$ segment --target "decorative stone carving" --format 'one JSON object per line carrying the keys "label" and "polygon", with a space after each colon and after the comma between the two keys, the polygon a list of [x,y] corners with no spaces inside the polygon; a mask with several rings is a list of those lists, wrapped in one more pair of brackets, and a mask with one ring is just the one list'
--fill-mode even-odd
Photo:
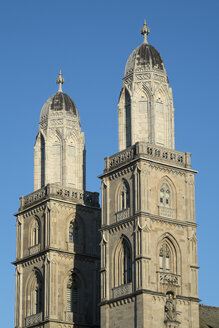
{"label": "decorative stone carving", "polygon": [[176,307],[172,292],[168,292],[170,293],[167,293],[167,297],[166,302],[164,307],[165,315],[165,319],[164,321],[167,327],[169,328],[173,328],[178,327],[178,325],[181,323],[177,321],[177,315],[180,314],[180,313],[176,311]]}
{"label": "decorative stone carving", "polygon": [[172,150],[167,149],[162,147],[154,146],[148,143],[143,142],[139,142],[125,150],[122,151],[112,156],[105,159],[105,170],[117,167],[126,162],[131,160],[140,155],[144,155],[144,156],[160,162],[163,162],[171,164],[175,166],[191,168],[190,161],[190,154]]}
{"label": "decorative stone carving", "polygon": [[38,253],[40,250],[40,244],[36,245],[35,245],[29,248],[29,254],[32,255]]}
{"label": "decorative stone carving", "polygon": [[127,283],[129,284],[126,284],[113,288],[112,293],[113,291],[113,298],[115,298],[132,293],[132,283]]}
{"label": "decorative stone carving", "polygon": [[117,221],[120,221],[126,219],[130,216],[130,210],[129,208],[124,210],[123,210],[117,213],[116,212],[116,217]]}
{"label": "decorative stone carving", "polygon": [[140,74],[136,75],[136,79],[139,80],[143,80],[150,79],[151,78],[151,74],[147,73],[148,74]]}
{"label": "decorative stone carving", "polygon": [[86,191],[81,191],[73,188],[67,187],[69,188],[60,187],[59,185],[55,184],[48,184],[48,185],[24,197],[20,197],[20,205],[21,209],[22,209],[30,205],[47,197],[52,196],[52,197],[75,201],[79,203],[84,203],[91,206],[99,207],[99,193]]}
{"label": "decorative stone carving", "polygon": [[62,125],[63,124],[63,120],[61,119],[55,119],[51,120],[51,125],[53,126]]}
{"label": "decorative stone carving", "polygon": [[161,284],[165,284],[170,285],[179,286],[179,276],[175,274],[163,272],[160,272],[159,275],[159,280]]}
{"label": "decorative stone carving", "polygon": [[73,312],[70,312],[66,311],[65,314],[65,321],[71,322],[72,320],[73,322]]}
{"label": "decorative stone carving", "polygon": [[176,218],[176,210],[168,207],[163,206],[159,206],[159,215],[162,216],[170,218]]}
{"label": "decorative stone carving", "polygon": [[38,323],[42,321],[42,312],[26,317],[25,320],[25,325],[28,326]]}

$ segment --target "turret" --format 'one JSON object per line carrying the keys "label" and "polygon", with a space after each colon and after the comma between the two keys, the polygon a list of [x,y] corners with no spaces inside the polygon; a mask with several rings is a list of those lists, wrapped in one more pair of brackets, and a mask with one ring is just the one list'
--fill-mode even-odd
{"label": "turret", "polygon": [[174,149],[174,110],[173,105],[172,90],[169,86],[169,83],[163,61],[158,51],[152,46],[148,44],[147,37],[150,31],[145,22],[144,26],[141,30],[141,34],[145,35],[143,43],[132,52],[127,61],[125,71],[125,75],[123,79],[123,84],[118,105],[119,142],[119,151],[124,149],[141,141],[170,149]]}
{"label": "turret", "polygon": [[40,116],[39,131],[37,135],[34,150],[34,190],[39,189],[48,184],[55,183],[61,185],[59,186],[71,187],[82,190],[85,190],[85,143],[84,134],[81,130],[79,114],[75,104],[71,98],[62,91],[62,85],[64,81],[60,70],[59,76],[55,82],[60,85],[58,92],[49,98],[43,106],[41,112]]}

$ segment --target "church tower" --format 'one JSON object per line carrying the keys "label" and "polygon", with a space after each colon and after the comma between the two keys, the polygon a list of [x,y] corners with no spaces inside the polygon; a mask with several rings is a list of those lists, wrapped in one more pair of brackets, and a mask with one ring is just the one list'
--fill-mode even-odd
{"label": "church tower", "polygon": [[140,30],[144,37],[143,43],[132,52],[127,61],[118,107],[119,141],[119,153],[105,158],[105,169],[101,176],[102,182],[101,255],[101,328],[179,328],[199,328],[199,305],[197,280],[198,272],[197,260],[194,185],[194,176],[196,172],[191,167],[189,153],[180,152],[175,150],[174,141],[174,111],[172,93],[162,59],[158,51],[148,43],[147,38],[149,31],[145,20],[144,27]]}
{"label": "church tower", "polygon": [[95,327],[99,326],[99,319],[97,307],[99,300],[98,282],[99,272],[99,239],[98,232],[100,221],[99,194],[94,192],[88,192],[85,188],[85,145],[84,134],[81,130],[79,114],[75,104],[69,96],[62,91],[63,80],[61,70],[57,81],[59,88],[58,92],[48,99],[41,110],[39,128],[34,149],[34,192],[26,196],[20,198],[20,208],[17,214],[17,227],[16,266],[16,285],[15,328],[29,327],[52,328]]}

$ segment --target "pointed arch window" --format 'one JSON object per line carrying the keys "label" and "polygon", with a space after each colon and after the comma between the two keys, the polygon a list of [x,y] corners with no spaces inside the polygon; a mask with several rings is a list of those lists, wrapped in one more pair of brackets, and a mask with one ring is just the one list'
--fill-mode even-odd
{"label": "pointed arch window", "polygon": [[42,188],[45,184],[45,141],[43,136],[41,133],[40,137],[41,145],[41,178],[40,176],[41,180],[41,186]]}
{"label": "pointed arch window", "polygon": [[66,299],[66,311],[69,312],[78,313],[79,309],[79,280],[76,274],[74,272],[70,277],[67,284]]}
{"label": "pointed arch window", "polygon": [[79,229],[77,221],[75,219],[73,222],[73,219],[70,223],[69,228],[69,242],[71,243],[75,243],[73,244],[78,245],[79,241]]}
{"label": "pointed arch window", "polygon": [[131,100],[129,92],[125,88],[125,127],[126,147],[132,146],[131,145]]}
{"label": "pointed arch window", "polygon": [[164,183],[160,189],[160,205],[167,207],[171,207],[171,194],[169,186],[165,183],[165,185]]}
{"label": "pointed arch window", "polygon": [[123,242],[123,283],[125,284],[131,282],[132,272],[131,273],[132,269],[131,256],[130,248],[128,244],[124,239]]}
{"label": "pointed arch window", "polygon": [[35,246],[39,244],[40,242],[40,226],[38,220],[35,220],[31,230],[31,246]]}
{"label": "pointed arch window", "polygon": [[43,308],[43,291],[42,280],[40,275],[38,272],[34,272],[34,274],[30,282],[28,290],[27,301],[27,314],[30,315],[34,315],[38,313],[41,313]]}
{"label": "pointed arch window", "polygon": [[115,286],[119,286],[121,285],[130,283],[132,280],[132,263],[131,248],[128,242],[125,238],[123,238],[118,247],[115,254]]}
{"label": "pointed arch window", "polygon": [[125,181],[124,180],[122,187],[120,189],[118,200],[118,210],[121,211],[126,209],[130,207],[130,191],[128,183]]}

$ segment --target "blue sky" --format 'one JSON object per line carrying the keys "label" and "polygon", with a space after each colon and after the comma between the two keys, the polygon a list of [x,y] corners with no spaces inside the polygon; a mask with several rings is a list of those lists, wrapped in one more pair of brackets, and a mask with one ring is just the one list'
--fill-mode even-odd
{"label": "blue sky", "polygon": [[218,237],[219,223],[217,202],[218,202],[218,122],[219,116],[218,87],[219,66],[218,61],[219,44],[218,39],[219,29],[218,24],[219,2],[215,0],[205,1],[187,0],[181,1],[167,0],[147,1],[113,0],[109,1],[91,0],[78,1],[70,0],[30,0],[12,1],[8,0],[0,2],[0,41],[1,68],[0,79],[2,123],[0,133],[2,155],[0,164],[1,180],[1,228],[0,232],[1,252],[0,306],[1,310],[1,325],[7,328],[14,326],[14,267],[9,263],[15,259],[15,219],[13,215],[19,207],[19,197],[33,191],[33,147],[38,127],[40,111],[44,103],[57,89],[55,82],[60,67],[66,80],[62,90],[71,96],[78,108],[86,141],[87,155],[87,190],[99,191],[100,183],[96,177],[104,169],[104,157],[118,152],[117,123],[117,104],[128,54],[142,42],[140,31],[145,17],[150,28],[149,43],[156,47],[163,58],[173,92],[175,112],[176,150],[192,152],[192,168],[199,170],[196,180],[196,212],[198,227],[198,261],[200,266],[199,277],[199,295],[204,304],[219,306],[218,295]]}

